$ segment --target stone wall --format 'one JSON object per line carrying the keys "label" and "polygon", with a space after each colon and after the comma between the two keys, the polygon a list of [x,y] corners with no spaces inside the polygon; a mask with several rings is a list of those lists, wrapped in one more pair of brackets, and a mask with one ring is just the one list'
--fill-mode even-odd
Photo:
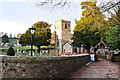
{"label": "stone wall", "polygon": [[2,70],[2,78],[63,78],[67,77],[70,73],[75,71],[77,69],[89,62],[90,58],[89,55],[83,55],[81,56],[68,56],[52,57],[16,57],[4,56],[0,56],[1,60]]}

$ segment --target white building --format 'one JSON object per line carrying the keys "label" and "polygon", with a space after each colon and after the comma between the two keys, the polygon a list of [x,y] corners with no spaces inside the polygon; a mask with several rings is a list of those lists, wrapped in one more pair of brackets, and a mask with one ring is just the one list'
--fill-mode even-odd
{"label": "white building", "polygon": [[73,42],[66,42],[63,46],[63,53],[69,53],[73,52],[73,46],[70,44]]}

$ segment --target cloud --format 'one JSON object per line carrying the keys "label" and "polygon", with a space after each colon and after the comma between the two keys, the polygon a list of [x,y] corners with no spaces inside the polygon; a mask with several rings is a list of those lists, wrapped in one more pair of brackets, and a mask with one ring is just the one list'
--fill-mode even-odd
{"label": "cloud", "polygon": [[35,2],[42,1],[46,1],[44,0],[0,0],[0,2]]}
{"label": "cloud", "polygon": [[0,0],[0,2],[24,2],[29,0]]}
{"label": "cloud", "polygon": [[0,21],[0,32],[11,33],[15,34],[20,33],[24,33],[26,31],[26,27],[13,22],[7,21]]}

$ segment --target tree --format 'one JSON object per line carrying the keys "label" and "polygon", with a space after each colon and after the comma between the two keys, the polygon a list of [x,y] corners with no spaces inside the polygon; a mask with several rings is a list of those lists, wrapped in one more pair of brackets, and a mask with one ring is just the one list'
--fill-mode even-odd
{"label": "tree", "polygon": [[115,0],[111,1],[104,3],[106,2],[101,3],[101,7],[99,8],[101,8],[101,12],[108,12],[113,13],[109,10],[113,9],[113,10],[119,7],[120,7],[120,1],[113,1]]}
{"label": "tree", "polygon": [[109,29],[106,33],[106,38],[105,39],[107,43],[108,43],[111,48],[119,48],[120,50],[120,44],[119,46],[120,42],[120,25],[118,26],[119,25],[115,25]]}
{"label": "tree", "polygon": [[[34,47],[35,45],[38,49],[38,52],[40,52],[40,47],[44,45],[44,46],[48,46],[49,45],[51,40],[50,41],[51,37],[51,31],[50,27],[51,25],[43,21],[40,21],[34,24],[33,25],[34,28],[36,28],[36,32],[35,32],[33,41]],[[31,37],[30,30],[28,30],[23,34],[22,35],[20,39],[19,43],[25,45],[30,45],[31,44],[30,39],[31,41]]]}
{"label": "tree", "polygon": [[108,26],[107,25],[107,21],[104,20],[105,16],[101,13],[100,15],[100,8],[96,6],[96,3],[88,2],[81,2],[82,8],[83,9],[84,9],[82,12],[82,16],[83,16],[79,22],[77,23],[82,25],[79,26],[82,27],[83,27],[88,30],[88,29],[94,33],[96,34],[100,34],[100,37],[104,37],[103,33],[104,34],[106,30],[106,29]]}
{"label": "tree", "polygon": [[[57,0],[56,2],[55,0],[43,0],[36,3],[38,6],[48,6],[48,5],[52,5],[53,7],[56,7],[56,6],[66,7],[66,6],[69,6],[70,7],[70,5],[71,5],[72,1],[69,1],[69,0]],[[120,7],[120,1],[119,0],[112,0],[113,1],[109,0],[105,2],[103,1],[103,2],[101,2],[99,6],[100,6],[101,12],[98,13],[103,13],[103,12],[112,12],[110,11],[111,9],[116,9],[117,8]],[[88,0],[89,2],[92,2],[92,0]],[[96,1],[97,2],[97,0],[93,0],[93,1]],[[87,1],[87,0],[86,0]],[[67,9],[68,9],[68,8]]]}
{"label": "tree", "polygon": [[[72,37],[73,41],[73,45],[78,46],[79,46],[84,43],[86,46],[86,47],[88,50],[89,51],[91,45],[94,46],[99,42],[102,36],[102,35],[106,28],[106,27],[104,25],[104,24],[106,21],[104,20],[105,16],[101,13],[102,14],[97,14],[101,11],[100,10],[96,5],[96,3],[86,2],[81,2],[82,8],[83,9],[84,9],[82,12],[82,16],[84,17],[81,17],[81,20],[77,21],[74,29],[73,39]],[[105,27],[105,28],[104,28],[102,27]]]}
{"label": "tree", "polygon": [[106,35],[105,39],[107,43],[108,43],[110,47],[115,48],[119,48],[120,50],[120,45],[119,47],[120,41],[120,7],[116,9],[115,12],[117,13],[113,14],[112,13],[112,17],[108,19],[109,27],[108,32],[107,30]]}
{"label": "tree", "polygon": [[115,9],[114,10],[115,14],[111,13],[111,18],[108,19],[109,25],[110,26],[114,25],[112,24],[116,25],[120,25],[120,7],[119,7]]}
{"label": "tree", "polygon": [[30,38],[31,35],[29,30],[28,29],[26,32],[21,35],[19,42],[22,46],[28,45],[32,44],[30,43],[31,37]]}
{"label": "tree", "polygon": [[81,44],[86,44],[84,46],[88,51],[89,52],[91,44],[93,46],[95,46],[100,40],[100,35],[94,34],[93,32],[89,31],[87,31],[84,33],[77,31],[75,31],[72,38],[73,42],[73,46],[81,47]]}
{"label": "tree", "polygon": [[2,37],[2,42],[4,46],[5,43],[9,43],[9,38],[5,33]]}

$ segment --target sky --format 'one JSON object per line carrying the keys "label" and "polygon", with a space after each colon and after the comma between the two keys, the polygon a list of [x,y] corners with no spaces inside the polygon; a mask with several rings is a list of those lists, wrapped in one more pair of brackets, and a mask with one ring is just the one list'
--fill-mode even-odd
{"label": "sky", "polygon": [[81,14],[80,7],[79,3],[75,2],[74,5],[73,3],[69,10],[65,8],[67,8],[69,7],[61,8],[62,7],[58,8],[59,7],[54,8],[43,6],[45,7],[41,7],[37,5],[36,6],[37,1],[30,1],[26,0],[22,1],[16,1],[12,0],[14,1],[1,1],[0,4],[0,32],[12,33],[15,34],[19,33],[23,33],[36,22],[40,21],[44,21],[50,24],[52,24],[52,28],[50,29],[55,30],[53,29],[54,27],[54,22],[58,20],[63,19],[68,20],[74,23],[75,18],[76,19],[79,19],[80,17],[80,12]]}
{"label": "sky", "polygon": [[80,19],[82,10],[81,11],[80,1],[84,1],[82,0],[75,0],[75,1],[73,0],[70,7],[66,6],[68,7],[53,7],[46,5],[48,6],[45,6],[41,7],[35,4],[39,1],[41,0],[0,0],[0,32],[10,33],[14,34],[23,33],[36,22],[40,21],[44,21],[50,24],[52,24],[52,28],[51,26],[52,32],[54,29],[54,22],[59,20],[62,19],[71,21],[71,28],[73,31],[75,23],[75,19],[79,20]]}

